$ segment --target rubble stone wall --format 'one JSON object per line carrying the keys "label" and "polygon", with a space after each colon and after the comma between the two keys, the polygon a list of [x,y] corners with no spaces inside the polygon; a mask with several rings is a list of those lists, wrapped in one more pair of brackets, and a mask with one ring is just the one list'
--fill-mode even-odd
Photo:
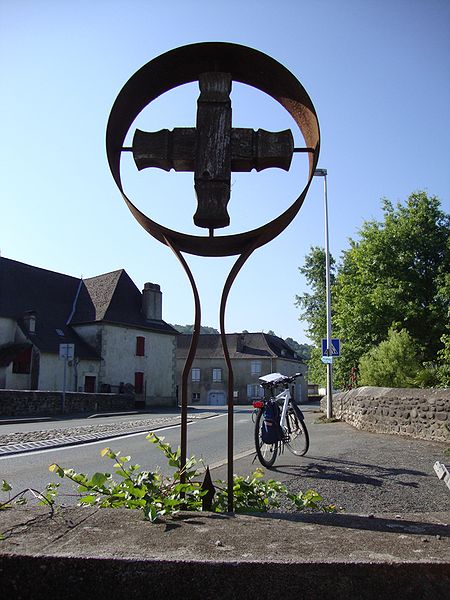
{"label": "rubble stone wall", "polygon": [[[379,387],[360,387],[347,392],[338,393],[333,395],[333,416],[345,421],[359,429],[379,433],[395,434],[436,441],[450,441],[450,421],[449,417],[450,409],[450,389],[383,388]],[[326,396],[321,401],[321,409],[326,413]]]}
{"label": "rubble stone wall", "polygon": [[134,409],[134,397],[126,394],[93,393],[71,392],[66,392],[63,406],[62,392],[46,391],[8,390],[0,390],[0,416],[48,416],[60,414],[88,413],[126,411]]}

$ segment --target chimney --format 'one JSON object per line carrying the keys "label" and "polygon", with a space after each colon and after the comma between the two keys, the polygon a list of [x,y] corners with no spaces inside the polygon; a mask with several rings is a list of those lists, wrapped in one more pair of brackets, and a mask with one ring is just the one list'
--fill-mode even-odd
{"label": "chimney", "polygon": [[241,353],[244,351],[245,341],[245,337],[244,333],[242,333],[237,335],[236,346],[236,351]]}
{"label": "chimney", "polygon": [[36,311],[32,310],[29,310],[24,313],[23,319],[25,327],[30,334],[35,334],[36,332]]}
{"label": "chimney", "polygon": [[142,313],[147,320],[162,320],[162,295],[159,285],[148,282],[144,284],[144,288],[142,292]]}

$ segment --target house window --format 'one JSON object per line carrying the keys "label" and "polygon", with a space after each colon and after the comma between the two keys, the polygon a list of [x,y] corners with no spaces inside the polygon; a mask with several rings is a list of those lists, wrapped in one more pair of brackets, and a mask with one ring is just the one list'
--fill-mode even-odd
{"label": "house window", "polygon": [[32,349],[33,348],[29,347],[17,356],[13,362],[12,369],[12,373],[23,374],[29,374],[31,369],[31,363]]}
{"label": "house window", "polygon": [[222,380],[222,369],[220,368],[214,368],[213,371],[212,376],[213,374],[213,382],[221,382]]}
{"label": "house window", "polygon": [[263,390],[259,384],[248,384],[247,387],[247,395],[248,399],[255,399],[262,398],[264,394]]}
{"label": "house window", "polygon": [[262,368],[261,361],[257,360],[252,360],[251,363],[251,375],[261,375]]}
{"label": "house window", "polygon": [[135,381],[134,386],[136,395],[137,394],[142,394],[144,389],[144,373],[142,372],[135,372]]}
{"label": "house window", "polygon": [[192,373],[192,381],[195,382],[199,382],[200,380],[200,368],[192,368],[191,375]]}
{"label": "house window", "polygon": [[142,336],[137,336],[136,339],[136,356],[144,356],[145,354],[145,338]]}
{"label": "house window", "polygon": [[196,392],[192,393],[192,401],[195,402],[199,402],[200,400],[200,393]]}

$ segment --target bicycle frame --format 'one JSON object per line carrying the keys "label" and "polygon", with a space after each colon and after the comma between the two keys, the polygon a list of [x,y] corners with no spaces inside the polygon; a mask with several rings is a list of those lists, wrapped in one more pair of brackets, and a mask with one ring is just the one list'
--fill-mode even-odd
{"label": "bicycle frame", "polygon": [[[284,432],[285,429],[286,419],[289,403],[292,399],[290,388],[290,384],[298,377],[302,375],[298,373],[293,376],[284,376],[279,373],[273,373],[259,378],[263,389],[268,389],[271,398],[274,398],[279,404],[282,400],[283,403],[280,420],[280,425]],[[274,391],[277,385],[282,385],[285,389],[275,396]],[[252,404],[257,408],[262,408],[262,405],[258,407],[255,403]],[[297,410],[301,413],[300,409]]]}
{"label": "bicycle frame", "polygon": [[283,430],[285,429],[286,417],[289,402],[291,399],[290,389],[287,388],[273,398],[279,402],[283,399],[283,403],[280,420],[280,425]]}
{"label": "bicycle frame", "polygon": [[[264,398],[253,402],[256,416],[255,425],[255,443],[257,456],[262,465],[268,468],[272,467],[276,459],[277,454],[284,451],[285,444],[294,455],[303,456],[309,448],[309,436],[302,412],[292,399],[290,386],[303,374],[297,373],[290,376],[285,376],[278,373],[273,373],[259,378],[261,386],[264,390]],[[277,433],[275,429],[271,432],[276,434],[273,439],[269,434],[269,441],[264,441],[268,433],[267,428],[271,422],[269,417],[264,425],[262,421],[266,405],[271,402],[282,403],[279,425],[281,431]],[[283,390],[276,395],[276,386],[282,386]]]}

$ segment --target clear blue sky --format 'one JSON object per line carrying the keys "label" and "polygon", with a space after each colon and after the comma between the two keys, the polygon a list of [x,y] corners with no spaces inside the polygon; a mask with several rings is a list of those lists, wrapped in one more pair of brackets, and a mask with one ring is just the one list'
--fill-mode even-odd
{"label": "clear blue sky", "polygon": [[[444,210],[449,211],[449,39],[450,3],[446,0],[220,0],[124,1],[0,0],[0,116],[3,141],[0,148],[1,188],[0,248],[2,256],[71,275],[89,277],[124,267],[140,289],[147,280],[162,285],[164,317],[169,323],[193,323],[192,295],[185,275],[171,251],[146,234],[129,213],[112,179],[105,156],[105,129],[111,107],[122,86],[141,66],[162,53],[185,44],[204,41],[230,41],[256,48],[284,64],[303,84],[315,105],[321,127],[322,147],[319,166],[328,170],[330,250],[337,259],[348,246],[348,237],[356,237],[363,220],[381,217],[380,198],[403,202],[410,193],[421,188],[441,198]],[[298,269],[311,246],[324,245],[323,180],[316,179],[297,218],[276,240],[255,252],[239,275],[231,291],[226,318],[227,332],[273,330],[279,335],[307,342],[293,298],[307,289]],[[232,176],[231,231],[244,231],[259,225],[283,211],[303,188],[301,156],[295,156],[298,167],[288,174],[276,169]],[[193,232],[192,217],[195,206],[192,174],[148,170],[140,173],[124,163],[125,189],[138,206],[156,220],[174,229]],[[282,108],[261,93],[236,85],[232,92],[234,126],[276,130],[296,126]],[[172,91],[154,102],[139,118],[136,125],[149,131],[195,124],[197,90],[194,84]],[[217,327],[219,298],[224,279],[234,259],[204,259],[187,257],[198,280],[203,304],[202,324]]]}

